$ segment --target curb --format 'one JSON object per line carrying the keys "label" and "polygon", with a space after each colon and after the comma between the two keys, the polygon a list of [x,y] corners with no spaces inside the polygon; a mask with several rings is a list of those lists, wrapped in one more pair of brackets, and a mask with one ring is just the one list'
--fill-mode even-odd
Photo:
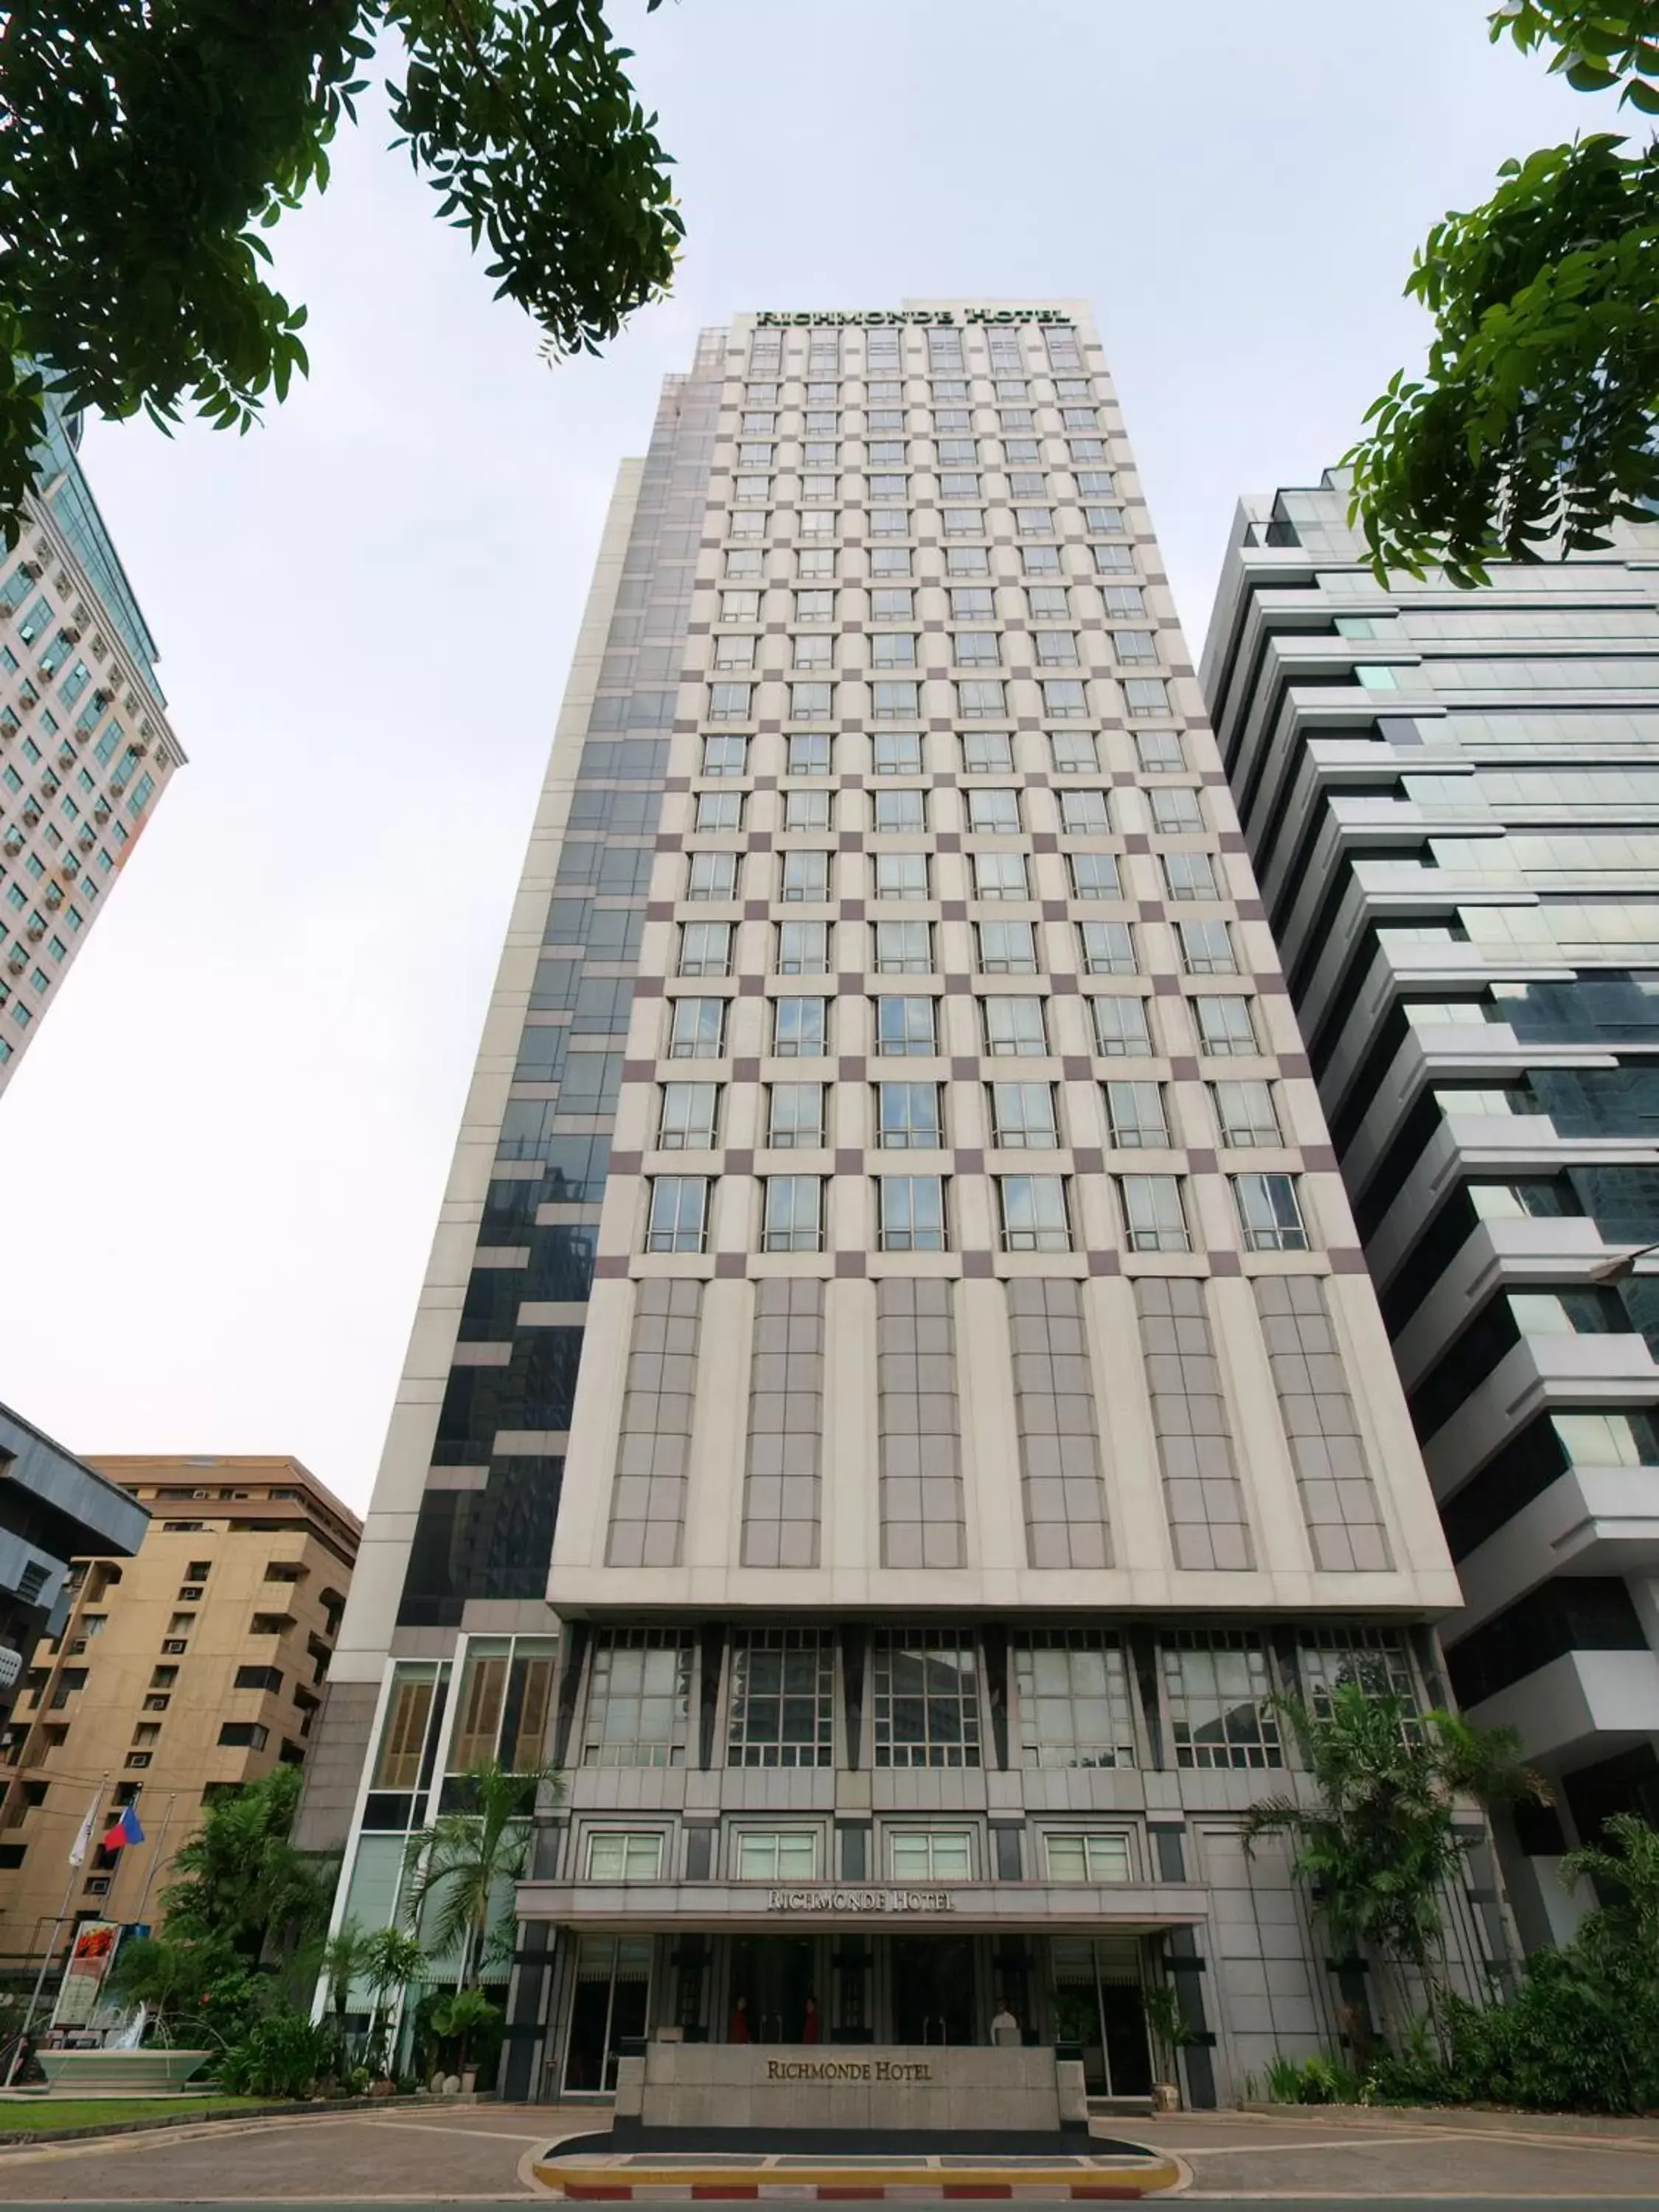
{"label": "curb", "polygon": [[202,2127],[272,2118],[410,2107],[422,2101],[416,2098],[351,2099],[323,2100],[289,2100],[246,2106],[232,2111],[166,2113],[126,2121],[114,2121],[57,2130],[6,2130],[0,2123],[0,2151],[191,2127]]}
{"label": "curb", "polygon": [[761,2166],[654,2166],[644,2158],[623,2169],[615,2160],[560,2161],[545,2154],[528,2160],[529,2179],[555,2199],[586,2203],[694,2201],[822,2203],[995,2201],[1137,2201],[1184,2181],[1182,2167],[1167,2154],[1153,2154],[1139,2161],[1012,2165],[988,2160],[977,2167],[964,2161],[945,2168],[931,2160],[841,2165],[827,2157],[814,2169],[800,2158]]}

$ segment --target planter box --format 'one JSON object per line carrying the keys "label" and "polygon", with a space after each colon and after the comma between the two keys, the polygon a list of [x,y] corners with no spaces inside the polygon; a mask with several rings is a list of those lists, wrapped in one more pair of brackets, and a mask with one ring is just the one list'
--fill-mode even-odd
{"label": "planter box", "polygon": [[217,2054],[209,2051],[159,2047],[125,2051],[82,2050],[40,2051],[37,2056],[51,2095],[81,2097],[130,2095],[149,2097],[177,2092]]}

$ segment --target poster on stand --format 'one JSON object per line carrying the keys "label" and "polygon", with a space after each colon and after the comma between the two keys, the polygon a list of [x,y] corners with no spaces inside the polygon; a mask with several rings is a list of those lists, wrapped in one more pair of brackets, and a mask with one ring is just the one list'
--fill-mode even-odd
{"label": "poster on stand", "polygon": [[55,2028],[83,2028],[89,2023],[100,2002],[102,1986],[114,1956],[120,1930],[118,1924],[105,1920],[85,1921],[77,1929],[49,2024]]}

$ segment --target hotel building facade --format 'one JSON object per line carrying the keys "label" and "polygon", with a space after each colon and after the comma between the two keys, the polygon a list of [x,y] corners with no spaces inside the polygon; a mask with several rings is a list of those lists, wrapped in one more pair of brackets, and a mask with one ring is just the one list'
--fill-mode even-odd
{"label": "hotel building facade", "polygon": [[[746,315],[701,337],[690,374],[667,380],[647,459],[624,465],[611,510],[311,1764],[301,1839],[347,1850],[337,1911],[368,1924],[394,1911],[407,1837],[484,1757],[562,1768],[563,1793],[541,1811],[507,1985],[507,2094],[605,2097],[625,2038],[981,2043],[1005,1998],[1029,2039],[1079,2042],[1095,2094],[1144,2094],[1151,2078],[1141,1992],[1167,1978],[1188,2020],[1187,2094],[1212,2104],[1273,2053],[1328,2045],[1364,1978],[1327,1953],[1278,1844],[1245,1852],[1242,1815],[1261,1795],[1304,1787],[1270,1692],[1323,1692],[1355,1667],[1425,1703],[1441,1696],[1431,1625],[1458,1593],[1243,838],[1178,626],[1101,347],[1081,306],[936,301],[884,314]],[[1450,1916],[1456,1971],[1474,1988],[1506,1955],[1489,1857],[1478,1835]]]}

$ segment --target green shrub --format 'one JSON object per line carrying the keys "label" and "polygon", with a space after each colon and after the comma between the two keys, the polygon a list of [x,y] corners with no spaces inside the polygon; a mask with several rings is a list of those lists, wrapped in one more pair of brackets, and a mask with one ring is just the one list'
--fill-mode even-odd
{"label": "green shrub", "polygon": [[220,2085],[227,2093],[277,2098],[308,2095],[319,2076],[329,2069],[336,2055],[332,2029],[295,2012],[282,2012],[257,2022],[240,2043],[227,2051],[219,2069]]}

